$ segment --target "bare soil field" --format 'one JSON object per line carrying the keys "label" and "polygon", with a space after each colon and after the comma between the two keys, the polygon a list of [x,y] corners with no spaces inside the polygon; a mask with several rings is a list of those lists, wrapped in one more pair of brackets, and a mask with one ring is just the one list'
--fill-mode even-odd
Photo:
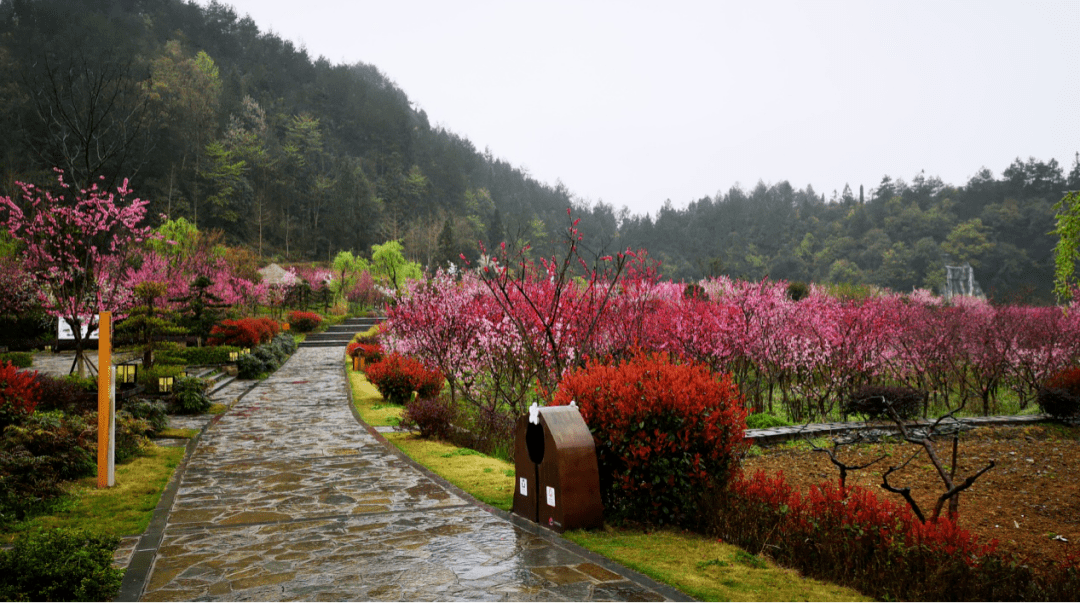
{"label": "bare soil field", "polygon": [[[1050,564],[1080,544],[1080,427],[1045,424],[1020,427],[981,428],[962,434],[959,446],[957,482],[983,468],[993,459],[997,464],[960,495],[959,520],[962,527],[979,535],[982,541],[997,540],[1001,551],[1016,552],[1035,565]],[[812,451],[807,445],[794,446],[789,444],[765,449],[762,455],[744,459],[743,470],[748,476],[759,469],[771,474],[782,471],[788,482],[803,490],[824,481],[839,482],[839,472],[825,453]],[[860,465],[883,455],[889,456],[865,469],[848,473],[847,485],[859,485],[877,491],[880,497],[906,505],[902,497],[881,488],[882,474],[892,466],[901,464],[916,451],[916,446],[896,440],[891,443],[855,445],[841,448],[837,458],[850,465]],[[888,480],[893,487],[910,487],[914,498],[928,517],[937,499],[947,489],[924,452],[903,469],[892,474]],[[951,440],[942,439],[937,445],[937,456],[946,464],[951,462]]]}

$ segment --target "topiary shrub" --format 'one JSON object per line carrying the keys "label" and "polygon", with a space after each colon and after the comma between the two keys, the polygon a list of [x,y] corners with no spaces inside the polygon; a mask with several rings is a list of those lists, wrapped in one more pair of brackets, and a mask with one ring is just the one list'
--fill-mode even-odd
{"label": "topiary shrub", "polygon": [[417,431],[422,438],[449,440],[453,430],[452,426],[458,414],[456,406],[452,404],[448,398],[441,396],[437,397],[420,397],[407,403],[405,406],[400,424],[401,427],[410,431]]}
{"label": "topiary shrub", "polygon": [[177,379],[174,383],[172,394],[169,398],[169,410],[174,414],[201,414],[208,411],[212,403],[207,393],[208,385],[206,381],[195,377],[184,377]]}
{"label": "topiary shrub", "polygon": [[585,367],[567,373],[559,383],[553,404],[564,405],[576,401],[596,443],[605,515],[613,518],[664,524],[693,525],[702,518],[700,506],[714,490],[723,488],[734,474],[745,446],[744,437],[746,412],[737,388],[728,375],[717,376],[704,366],[690,362],[678,363],[666,354],[636,353],[614,365],[590,359]]}
{"label": "topiary shrub", "polygon": [[887,410],[890,405],[901,419],[908,420],[918,417],[921,409],[926,400],[927,392],[908,387],[867,385],[856,389],[846,401],[842,407],[843,416],[854,415],[864,416],[867,420],[891,420],[891,416]]}
{"label": "topiary shrub", "polygon": [[289,319],[290,329],[294,330],[301,333],[307,333],[313,331],[321,325],[323,318],[317,313],[305,311],[292,311],[289,315]]}
{"label": "topiary shrub", "polygon": [[1080,367],[1073,367],[1062,371],[1051,377],[1037,393],[1037,402],[1042,412],[1049,415],[1058,420],[1064,420],[1080,416]]}
{"label": "topiary shrub", "polygon": [[11,362],[5,361],[0,364],[0,429],[8,425],[21,423],[28,416],[32,414],[38,403],[38,392],[37,373],[21,371]]}
{"label": "topiary shrub", "polygon": [[747,429],[767,429],[777,427],[789,426],[792,424],[769,413],[755,413],[746,416],[746,425]]}
{"label": "topiary shrub", "polygon": [[367,368],[367,378],[387,401],[396,404],[404,404],[415,390],[420,398],[430,398],[439,394],[445,380],[441,372],[429,369],[417,360],[397,354],[390,354]]}
{"label": "topiary shrub", "polygon": [[56,529],[23,535],[18,538],[11,549],[0,551],[0,598],[11,601],[107,601],[116,596],[122,582],[123,570],[112,567],[113,554],[119,543],[119,537],[96,534],[81,530]]}

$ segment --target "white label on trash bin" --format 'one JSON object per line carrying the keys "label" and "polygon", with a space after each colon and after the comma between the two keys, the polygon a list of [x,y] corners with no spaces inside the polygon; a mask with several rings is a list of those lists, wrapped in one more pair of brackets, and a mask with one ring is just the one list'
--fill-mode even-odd
{"label": "white label on trash bin", "polygon": [[554,508],[555,506],[555,491],[553,487],[547,486],[546,491],[547,505]]}
{"label": "white label on trash bin", "polygon": [[519,490],[521,496],[527,496],[528,489],[527,484],[528,483],[526,478],[519,478]]}

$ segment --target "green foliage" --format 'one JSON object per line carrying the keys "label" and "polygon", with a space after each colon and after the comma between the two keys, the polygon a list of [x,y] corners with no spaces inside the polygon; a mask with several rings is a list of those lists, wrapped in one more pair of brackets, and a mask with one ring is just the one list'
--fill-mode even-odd
{"label": "green foliage", "polygon": [[172,394],[169,399],[169,405],[170,411],[176,414],[201,414],[208,411],[212,402],[207,394],[208,384],[205,380],[194,377],[182,377],[175,381]]}
{"label": "green foliage", "polygon": [[58,411],[34,413],[20,425],[9,425],[0,436],[0,518],[4,522],[21,519],[44,502],[63,494],[62,481],[93,473],[95,467],[96,423],[77,415],[67,415]]}
{"label": "green foliage", "polygon": [[1056,224],[1053,232],[1059,237],[1054,252],[1055,264],[1054,275],[1054,292],[1059,301],[1063,303],[1072,299],[1072,290],[1077,287],[1076,274],[1076,265],[1080,257],[1080,191],[1074,191],[1067,194],[1058,202],[1054,206]]}
{"label": "green foliage", "polygon": [[231,363],[230,353],[239,352],[242,348],[235,346],[222,345],[220,346],[188,347],[174,346],[166,349],[158,354],[158,362],[165,364],[206,365],[219,365]]}
{"label": "green foliage", "polygon": [[171,377],[178,378],[184,373],[185,367],[181,365],[174,365],[158,364],[150,368],[140,367],[138,374],[138,383],[143,386],[146,392],[150,394],[157,394],[159,391],[159,378],[164,377]]}
{"label": "green foliage", "polygon": [[786,426],[790,426],[791,423],[768,413],[754,413],[747,416],[746,421],[746,425],[747,429],[765,429]]}
{"label": "green foliage", "polygon": [[150,426],[152,434],[157,434],[168,427],[167,405],[161,401],[136,398],[125,402],[120,410],[124,411],[134,418],[144,420]]}
{"label": "green foliage", "polygon": [[29,352],[5,352],[0,354],[0,364],[7,362],[19,368],[28,368],[32,366],[33,360],[33,354]]}
{"label": "green foliage", "polygon": [[88,531],[57,529],[22,536],[16,540],[12,549],[0,551],[0,598],[11,601],[110,601],[118,592],[124,571],[112,567],[112,556],[119,543],[119,536],[96,534]]}
{"label": "green foliage", "polygon": [[380,245],[373,245],[371,267],[373,276],[388,285],[399,290],[407,280],[420,279],[422,272],[419,263],[407,261],[403,254],[403,248],[400,242],[393,240]]}
{"label": "green foliage", "polygon": [[288,359],[291,354],[295,352],[297,346],[296,341],[292,336],[286,333],[282,333],[275,336],[270,343],[258,346],[252,350],[250,354],[241,356],[237,363],[238,376],[243,379],[252,379],[257,378],[261,375],[273,372]]}

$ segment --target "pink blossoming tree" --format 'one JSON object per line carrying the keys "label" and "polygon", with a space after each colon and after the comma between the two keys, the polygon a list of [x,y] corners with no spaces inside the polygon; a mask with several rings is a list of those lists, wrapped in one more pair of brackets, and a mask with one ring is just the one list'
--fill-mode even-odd
{"label": "pink blossoming tree", "polygon": [[140,243],[150,234],[150,227],[140,226],[146,210],[146,202],[138,199],[127,200],[131,193],[126,178],[115,193],[99,189],[95,183],[88,189],[73,191],[64,181],[62,171],[57,170],[60,193],[56,194],[29,184],[19,183],[22,193],[21,198],[0,197],[0,218],[12,237],[24,244],[23,259],[25,269],[37,285],[43,307],[51,315],[67,321],[72,327],[75,339],[76,357],[71,370],[85,376],[87,363],[83,353],[85,342],[83,331],[90,333],[98,327],[98,312],[113,311],[118,318],[132,301],[128,279],[129,261]]}

